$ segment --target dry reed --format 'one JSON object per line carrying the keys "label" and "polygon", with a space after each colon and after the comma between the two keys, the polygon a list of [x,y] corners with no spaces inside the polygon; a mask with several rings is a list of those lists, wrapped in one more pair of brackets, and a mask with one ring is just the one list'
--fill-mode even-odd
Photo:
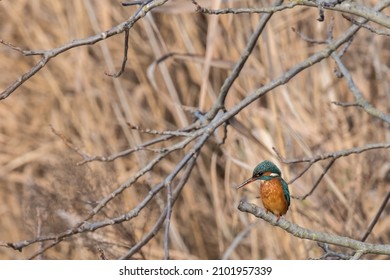
{"label": "dry reed", "polygon": [[[50,124],[83,151],[92,155],[108,155],[140,144],[152,136],[130,129],[127,123],[158,130],[172,130],[190,123],[193,117],[182,105],[207,110],[212,105],[224,80],[241,53],[261,15],[237,15],[207,16],[196,13],[191,1],[175,1],[144,18],[130,31],[129,58],[124,74],[117,79],[104,75],[119,70],[123,52],[123,34],[93,45],[73,49],[51,60],[47,66],[8,98],[0,102],[0,240],[12,242],[60,232],[72,226],[88,212],[99,199],[114,189],[153,157],[151,152],[141,152],[107,163],[94,162],[76,167],[80,157],[69,149],[50,129]],[[254,166],[261,160],[268,159],[278,162],[287,181],[299,173],[303,165],[283,165],[276,157],[271,147],[276,147],[286,158],[305,157],[390,140],[389,126],[354,107],[342,108],[330,102],[354,100],[345,81],[334,76],[335,62],[328,59],[299,74],[287,84],[278,88],[251,105],[236,116],[247,132],[246,136],[229,125],[227,141],[221,147],[211,142],[204,147],[188,182],[173,209],[170,233],[170,254],[172,259],[220,259],[240,232],[256,219],[236,209],[242,195],[259,204],[256,185],[239,192],[232,188],[250,175]],[[358,239],[362,237],[389,187],[390,150],[374,150],[362,154],[352,155],[338,160],[313,194],[304,201],[294,200],[285,218],[305,227],[334,233]],[[135,9],[121,7],[117,1],[21,1],[2,1],[0,11],[1,39],[25,49],[49,49],[76,39],[99,33],[127,19]],[[274,15],[226,101],[228,109],[252,91],[271,80],[322,47],[307,43],[292,31],[291,26],[308,36],[320,39],[326,38],[330,18],[335,15],[335,37],[351,24],[337,14],[327,11],[324,23],[316,21],[318,10],[310,8],[297,7]],[[161,193],[135,220],[70,238],[45,253],[42,257],[50,259],[97,259],[100,247],[108,258],[118,258],[151,229],[165,203],[165,194]],[[380,110],[389,112],[390,71],[388,67],[390,59],[389,40],[362,29],[358,34],[344,59],[358,85],[369,101]],[[299,239],[261,220],[229,255],[230,259],[303,259],[320,257],[323,252],[315,242]],[[129,210],[141,201],[151,186],[161,181],[173,168],[184,153],[177,152],[166,159],[100,213],[98,218],[112,217]],[[0,44],[0,84],[3,89],[36,62],[36,57],[25,57]],[[307,193],[327,163],[321,162],[290,186],[291,193],[296,196]],[[388,205],[368,240],[372,243],[390,243],[390,209]],[[141,259],[159,259],[164,257],[164,234],[161,230],[135,257]],[[33,245],[20,252],[0,247],[0,259],[17,259],[29,257],[40,245]],[[194,57],[174,56],[167,59],[154,70],[155,89],[148,77],[148,69],[155,60],[170,52],[199,55]],[[232,7],[259,5],[259,1],[235,1]],[[378,255],[365,258],[384,258]],[[332,248],[342,252],[349,252],[339,248]]]}

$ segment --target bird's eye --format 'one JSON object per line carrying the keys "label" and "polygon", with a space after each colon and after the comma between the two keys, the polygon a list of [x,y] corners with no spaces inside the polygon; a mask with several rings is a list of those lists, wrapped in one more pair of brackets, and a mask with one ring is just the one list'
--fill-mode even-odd
{"label": "bird's eye", "polygon": [[262,172],[255,174],[255,177],[261,177],[263,174],[263,172]]}

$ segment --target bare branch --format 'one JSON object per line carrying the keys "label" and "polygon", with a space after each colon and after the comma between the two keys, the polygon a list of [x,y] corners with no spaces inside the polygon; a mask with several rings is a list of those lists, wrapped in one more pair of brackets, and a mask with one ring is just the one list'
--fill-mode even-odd
{"label": "bare branch", "polygon": [[[225,80],[217,98],[208,112],[201,112],[196,108],[190,108],[197,119],[187,127],[175,130],[164,130],[146,129],[132,125],[128,125],[139,132],[151,134],[155,139],[143,142],[137,146],[106,156],[93,156],[84,152],[63,134],[51,127],[53,133],[62,140],[64,144],[82,158],[81,164],[93,161],[109,162],[142,150],[154,152],[153,158],[142,163],[137,172],[116,186],[115,190],[100,196],[97,205],[68,229],[59,233],[42,236],[41,224],[38,224],[37,238],[16,242],[0,242],[0,246],[20,250],[38,242],[37,250],[30,258],[35,258],[65,240],[73,237],[134,219],[141,213],[145,212],[151,202],[157,199],[160,203],[160,213],[148,232],[144,232],[142,237],[133,243],[131,248],[121,258],[127,259],[140,252],[145,245],[164,229],[164,234],[160,236],[163,243],[165,260],[170,258],[170,225],[175,203],[190,176],[198,156],[208,141],[213,140],[213,144],[223,144],[227,138],[227,125],[233,123],[236,115],[271,91],[287,83],[301,72],[330,57],[338,59],[351,43],[357,31],[366,25],[367,20],[362,20],[348,29],[337,38],[333,38],[333,19],[331,22],[327,40],[322,41],[310,39],[294,30],[302,38],[312,43],[323,44],[322,49],[288,69],[275,78],[271,77],[271,81],[248,94],[240,101],[225,108],[225,100],[256,45],[260,36],[274,13],[300,5],[340,11],[349,8],[363,7],[349,1],[334,0],[324,1],[291,1],[284,5],[282,0],[276,0],[273,7],[246,9],[249,13],[264,13],[246,45],[239,59]],[[0,99],[4,99],[47,64],[49,60],[57,55],[76,47],[93,44],[114,35],[124,32],[123,54],[121,67],[118,72],[108,75],[118,78],[125,70],[129,45],[129,30],[141,18],[155,7],[162,5],[168,0],[145,0],[121,3],[125,6],[140,5],[139,9],[128,20],[105,32],[85,39],[74,41],[52,50],[27,51],[0,40],[2,44],[24,55],[40,55],[42,60],[0,94]],[[323,242],[319,246],[326,252],[322,258],[334,257],[358,259],[369,253],[390,255],[389,245],[368,244],[349,238],[302,228],[282,218],[278,223],[273,215],[265,213],[262,209],[242,201],[239,206],[239,210],[251,213],[265,220],[273,225],[278,226],[297,237]],[[151,186],[150,191],[140,199],[132,209],[122,209],[120,213],[109,217],[98,218],[98,213],[102,214],[114,204],[113,200],[138,182],[140,178],[156,169],[156,166],[178,154],[183,154],[174,163],[167,176]],[[284,163],[306,162],[304,169],[290,184],[302,176],[318,161],[328,160],[327,164],[309,192],[301,197],[293,197],[303,200],[314,192],[335,161],[341,157],[376,149],[386,149],[390,147],[390,143],[369,144],[363,147],[338,151],[301,159],[283,159],[275,148],[275,152]],[[376,18],[372,21],[380,21],[387,17],[378,12],[390,4],[388,0],[379,2],[376,8],[366,8],[365,14]],[[233,241],[222,257],[227,258],[254,226],[253,224],[243,230]],[[198,11],[208,14],[235,13],[244,13],[245,9],[227,9],[213,10],[202,8],[195,0],[192,0]],[[373,229],[390,197],[389,192],[362,239],[364,241]],[[329,249],[328,243],[353,249],[356,253],[352,256],[337,253]],[[363,106],[357,101],[353,103],[334,102],[334,104],[342,106]],[[154,65],[179,53],[170,53],[155,61]],[[99,246],[98,250],[100,258],[106,259],[104,252]],[[161,193],[167,194],[163,203],[161,200]],[[222,139],[218,133],[218,129],[223,129]],[[153,144],[160,144],[161,148],[153,148]],[[352,91],[357,90],[355,84]],[[389,116],[384,115],[384,121]]]}
{"label": "bare branch", "polygon": [[324,232],[316,231],[304,228],[290,222],[285,219],[281,219],[277,222],[277,217],[272,214],[268,214],[265,210],[253,204],[243,201],[241,201],[238,207],[239,210],[243,212],[247,212],[259,218],[264,220],[274,226],[279,227],[283,229],[287,232],[299,238],[304,239],[331,244],[348,248],[355,250],[359,252],[358,257],[364,254],[377,254],[390,255],[390,245],[386,245],[365,243],[351,238],[328,233]]}
{"label": "bare branch", "polygon": [[[358,147],[354,148],[341,150],[311,157],[299,158],[288,159],[281,157],[279,153],[277,152],[277,154],[280,159],[283,163],[290,164],[296,163],[309,162],[310,164],[311,165],[318,161],[319,161],[331,158],[338,158],[346,156],[353,154],[356,154],[371,150],[378,149],[385,149],[390,148],[390,142],[385,142],[387,143],[381,143],[369,144],[362,147]],[[275,152],[277,150],[274,148]]]}
{"label": "bare branch", "polygon": [[189,137],[193,135],[193,132],[188,132],[180,130],[173,131],[163,130],[165,131],[160,131],[152,129],[145,129],[138,126],[133,125],[128,123],[132,130],[133,129],[140,131],[141,133],[145,133],[155,135],[166,135],[184,137]]}
{"label": "bare branch", "polygon": [[348,82],[348,86],[355,98],[356,103],[361,107],[369,114],[382,120],[390,124],[390,115],[380,111],[371,104],[365,99],[363,95],[354,82],[352,76],[339,57],[336,52],[335,52],[331,54],[332,57],[336,62],[340,71],[347,80]]}
{"label": "bare branch", "polygon": [[76,165],[82,165],[86,163],[94,161],[109,162],[113,161],[118,158],[127,156],[135,152],[142,151],[150,151],[156,153],[162,153],[166,152],[166,148],[154,149],[148,148],[148,146],[161,142],[168,140],[174,136],[172,134],[168,134],[158,138],[152,139],[151,141],[145,142],[143,144],[136,147],[127,149],[123,151],[106,156],[92,156],[86,153],[76,146],[67,138],[60,132],[56,130],[50,125],[52,132],[62,140],[65,145],[75,152],[80,155],[83,160]]}
{"label": "bare branch", "polygon": [[[270,19],[273,14],[272,12],[263,16],[259,22],[255,30],[252,34],[243,52],[243,54],[235,66],[232,72],[224,82],[220,90],[217,101],[214,103],[213,107],[207,114],[207,119],[210,120],[214,118],[218,111],[224,108],[225,100],[230,89],[236,79],[244,66],[248,58],[252,52],[257,42],[259,37],[262,33],[267,23]],[[273,3],[273,6],[277,6],[283,3],[283,0],[278,0]]]}
{"label": "bare branch", "polygon": [[343,14],[342,16],[346,19],[352,23],[356,25],[358,25],[378,35],[389,36],[390,36],[390,31],[384,30],[380,30],[373,27],[367,24],[362,23],[356,20],[349,16]]}
{"label": "bare branch", "polygon": [[[342,3],[334,5],[332,4],[325,4],[324,5],[325,1],[294,1],[287,4],[272,7],[256,8],[230,8],[214,10],[205,8],[200,6],[195,0],[192,0],[195,6],[197,11],[202,13],[209,14],[217,15],[222,14],[238,14],[245,13],[249,14],[254,13],[270,13],[282,11],[286,9],[290,9],[296,6],[305,6],[318,8],[323,9],[327,9],[349,14],[361,17],[365,19],[376,23],[383,26],[383,27],[390,28],[390,17],[382,13],[378,13],[376,8],[369,8],[353,1],[342,1]],[[390,0],[383,0],[377,5],[384,8],[390,5]]]}
{"label": "bare branch", "polygon": [[352,154],[360,153],[375,149],[383,149],[390,148],[390,142],[386,143],[370,144],[363,147],[342,150],[321,155],[314,156],[310,158],[292,159],[287,159],[283,158],[274,146],[273,149],[277,155],[280,160],[285,163],[290,164],[308,162],[304,169],[294,178],[287,183],[291,184],[294,182],[309,170],[313,164],[317,162],[322,160],[331,159],[331,160],[327,165],[323,171],[320,176],[314,184],[311,190],[306,194],[302,196],[291,196],[294,198],[300,200],[304,200],[313,193],[318,186],[322,179],[336,160],[342,157],[348,156]]}
{"label": "bare branch", "polygon": [[143,1],[124,2],[120,3],[123,5],[121,6],[127,6],[140,5],[144,4],[145,1],[141,0]]}
{"label": "bare branch", "polygon": [[[34,66],[0,93],[0,100],[7,98],[11,94],[26,81],[32,77],[46,65],[51,59],[60,54],[74,48],[87,45],[91,45],[108,38],[121,33],[133,27],[135,23],[146,15],[150,11],[155,8],[164,4],[167,0],[156,0],[152,1],[149,1],[146,5],[142,5],[136,12],[134,15],[130,17],[127,21],[120,24],[106,31],[87,38],[72,41],[62,46],[52,49],[44,51],[23,51],[15,47],[11,48],[23,53],[25,55],[40,55],[43,57]],[[11,43],[7,45],[11,47]]]}
{"label": "bare branch", "polygon": [[[53,247],[65,239],[71,236],[82,233],[95,231],[97,229],[126,221],[138,216],[140,212],[150,201],[166,184],[166,182],[172,181],[177,175],[191,159],[195,159],[200,150],[211,135],[216,126],[212,129],[210,129],[205,132],[199,133],[200,137],[194,146],[186,155],[163,182],[155,186],[144,199],[141,203],[137,205],[134,209],[127,213],[115,218],[92,223],[88,221],[94,217],[98,213],[111,201],[126,189],[132,185],[142,176],[149,171],[162,159],[171,152],[179,148],[180,144],[172,145],[167,152],[157,157],[148,163],[145,167],[98,203],[86,218],[79,222],[72,228],[59,234],[55,235],[37,238],[35,239],[22,241],[14,243],[4,243],[6,247],[12,248],[16,250],[20,250],[25,247],[38,242],[49,241],[53,241],[30,257],[34,258],[49,249]],[[187,139],[183,142],[190,142],[198,136],[196,133],[192,138]],[[162,223],[165,219],[165,216],[161,215]]]}
{"label": "bare branch", "polygon": [[281,3],[277,5],[274,5],[270,7],[266,7],[258,8],[260,7],[252,8],[230,8],[214,10],[202,7],[195,0],[191,0],[192,2],[196,7],[196,11],[202,13],[215,15],[228,14],[239,14],[243,13],[247,14],[260,13],[273,13],[285,10],[286,9],[290,9],[298,5],[300,4],[296,2],[291,2],[287,4],[281,5]]}
{"label": "bare branch", "polygon": [[364,254],[364,251],[362,250],[357,250],[351,259],[352,260],[357,260],[361,258]]}
{"label": "bare branch", "polygon": [[354,102],[342,102],[334,101],[330,103],[332,103],[332,104],[343,107],[359,107],[360,105],[358,103]]}
{"label": "bare branch", "polygon": [[20,250],[25,247],[38,242],[48,241],[52,240],[53,242],[34,254],[31,258],[35,257],[67,238],[76,234],[95,231],[96,229],[129,220],[139,215],[139,213],[149,202],[164,186],[164,184],[160,184],[153,188],[140,204],[128,213],[116,218],[93,223],[87,222],[91,219],[98,213],[112,200],[133,184],[142,176],[149,171],[161,160],[173,150],[172,150],[158,156],[151,161],[149,161],[147,165],[132,177],[125,182],[98,203],[90,213],[90,214],[72,228],[56,235],[34,238],[36,239],[27,240],[14,243],[6,243],[7,247],[10,247],[16,250]]}
{"label": "bare branch", "polygon": [[[121,257],[121,259],[128,259],[136,253],[154,237],[162,227],[168,211],[168,205],[163,211],[152,229],[148,233],[144,235],[140,242],[133,246],[126,254]],[[197,154],[194,154],[193,158],[189,161],[186,169],[181,180],[175,190],[173,194],[172,201],[172,207],[177,199],[181,191],[185,185],[188,179],[196,161]],[[165,253],[167,253],[167,248],[164,249]]]}
{"label": "bare branch", "polygon": [[[390,28],[390,17],[382,13],[379,13],[377,8],[381,7],[380,10],[390,5],[390,0],[383,0],[378,3],[376,7],[372,8],[368,8],[368,7],[354,1],[344,1],[339,4],[334,6],[330,5],[331,6],[322,5],[324,9],[328,9],[340,12],[358,16],[363,18],[366,20],[374,22],[387,28]],[[316,4],[311,1],[299,1],[301,5],[308,6],[316,6]],[[316,2],[322,2],[320,1],[313,1]]]}

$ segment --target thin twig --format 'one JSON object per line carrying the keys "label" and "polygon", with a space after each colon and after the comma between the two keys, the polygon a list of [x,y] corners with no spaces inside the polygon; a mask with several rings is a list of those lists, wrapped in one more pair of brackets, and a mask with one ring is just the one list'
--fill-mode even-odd
{"label": "thin twig", "polygon": [[160,131],[152,129],[144,129],[138,126],[127,123],[131,129],[137,130],[138,131],[142,133],[145,133],[155,135],[168,135],[172,136],[189,137],[193,135],[193,133],[179,130],[173,131],[163,130],[165,131]]}
{"label": "thin twig", "polygon": [[31,51],[27,50],[25,50],[12,44],[1,39],[0,38],[0,43],[8,47],[13,50],[18,52],[26,56],[28,56],[29,55]]}
{"label": "thin twig", "polygon": [[141,5],[145,2],[143,1],[135,1],[131,2],[122,2],[121,5],[124,6],[128,6]]}
{"label": "thin twig", "polygon": [[50,128],[52,132],[53,133],[62,140],[63,143],[69,148],[78,154],[83,158],[85,159],[90,157],[89,155],[82,151],[81,150],[80,148],[76,146],[62,133],[58,131],[51,125],[50,124]]}
{"label": "thin twig", "polygon": [[120,70],[118,72],[114,73],[108,73],[106,72],[105,74],[111,77],[117,78],[121,76],[123,73],[124,72],[128,56],[129,37],[129,29],[125,29],[124,34],[125,32],[124,45],[124,49],[123,58]]}
{"label": "thin twig", "polygon": [[169,259],[169,231],[171,218],[173,202],[172,187],[172,181],[168,181],[164,184],[166,185],[167,193],[167,207],[166,205],[167,211],[165,226],[164,243],[164,259],[167,260]]}
{"label": "thin twig", "polygon": [[362,242],[366,241],[366,240],[372,231],[380,217],[384,210],[390,198],[390,191],[389,191],[384,199],[381,204],[375,216],[371,222],[365,233],[361,239]]}
{"label": "thin twig", "polygon": [[[302,196],[293,196],[291,197],[300,200],[304,200],[313,193],[318,186],[322,179],[324,177],[331,167],[336,160],[336,158],[332,158],[321,174],[317,180],[314,184],[312,188],[309,192]],[[287,184],[291,184],[290,182]]]}
{"label": "thin twig", "polygon": [[294,28],[296,27],[291,27],[291,30],[295,33],[303,40],[309,43],[313,44],[317,44],[321,45],[327,44],[327,42],[326,40],[322,40],[310,38],[306,35],[299,31]]}
{"label": "thin twig", "polygon": [[359,107],[360,105],[358,103],[354,102],[344,102],[332,101],[331,103],[338,106],[345,107]]}

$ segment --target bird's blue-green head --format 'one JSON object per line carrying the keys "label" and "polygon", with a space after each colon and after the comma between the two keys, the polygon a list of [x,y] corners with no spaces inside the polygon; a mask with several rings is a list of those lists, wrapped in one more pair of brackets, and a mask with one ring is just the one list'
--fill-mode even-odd
{"label": "bird's blue-green head", "polygon": [[276,177],[281,177],[281,172],[279,168],[273,163],[271,161],[265,160],[257,165],[253,171],[252,177],[246,180],[236,188],[238,189],[248,184],[257,180],[262,180],[264,181],[271,180]]}
{"label": "bird's blue-green head", "polygon": [[[267,180],[267,179],[269,180],[276,176],[281,176],[281,172],[279,168],[273,163],[270,161],[266,160],[257,165],[253,171],[253,173],[252,177],[259,177],[260,180]],[[270,178],[268,179],[269,176]]]}

